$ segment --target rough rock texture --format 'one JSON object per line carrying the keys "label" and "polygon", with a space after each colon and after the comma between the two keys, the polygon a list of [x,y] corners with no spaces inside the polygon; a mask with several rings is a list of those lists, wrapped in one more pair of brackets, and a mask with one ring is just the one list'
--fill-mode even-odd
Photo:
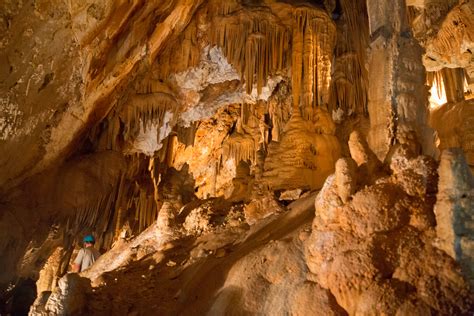
{"label": "rough rock texture", "polygon": [[[2,3],[2,27],[5,35],[1,43],[1,90],[4,94],[1,119],[0,176],[2,211],[0,222],[1,227],[21,226],[23,231],[3,229],[0,247],[10,259],[0,277],[3,290],[12,279],[16,264],[27,250],[36,253],[29,262],[40,268],[57,246],[71,247],[82,232],[92,232],[99,237],[99,246],[108,250],[123,230],[132,235],[142,232],[155,221],[162,209],[161,219],[167,221],[177,214],[182,206],[196,198],[225,197],[233,201],[246,200],[254,186],[264,187],[267,183],[262,178],[265,159],[287,150],[293,130],[312,132],[300,144],[299,164],[290,169],[291,189],[318,188],[332,169],[339,150],[333,124],[325,107],[329,97],[330,68],[335,40],[335,25],[324,5],[305,3],[263,2],[257,7],[251,3],[210,1],[172,0],[156,3],[137,1],[90,1],[74,4],[58,0],[52,3],[46,2]],[[108,158],[98,158],[104,152],[114,152],[124,162],[119,166],[112,162],[113,176],[101,168],[85,167],[84,171],[57,171],[65,160],[74,161],[97,155],[96,163],[102,166],[109,163]],[[176,192],[182,182],[166,175],[171,168],[184,173],[190,190],[180,194],[163,194],[162,190],[169,181]],[[21,262],[28,274],[37,275],[39,269]],[[303,155],[310,152],[315,156],[304,167]],[[301,116],[299,123],[287,126],[291,116]],[[91,181],[87,188],[73,186],[74,182]],[[35,215],[29,220],[29,209],[36,209]],[[279,150],[281,138],[287,143]]]}
{"label": "rough rock texture", "polygon": [[369,82],[375,85],[369,89],[368,100],[368,106],[371,128],[368,135],[368,142],[379,159],[384,160],[389,154],[390,149],[393,144],[402,143],[406,134],[415,133],[424,153],[431,155],[434,153],[433,138],[433,132],[427,124],[428,118],[427,98],[425,84],[425,72],[421,63],[422,48],[411,34],[407,19],[406,8],[404,1],[393,1],[388,4],[383,1],[373,0],[367,2],[371,38],[370,51]]}
{"label": "rough rock texture", "polygon": [[[16,184],[27,176],[42,170],[70,152],[86,129],[101,120],[114,104],[109,98],[114,89],[120,86],[137,64],[155,55],[172,36],[186,26],[200,1],[177,0],[156,4],[152,3],[142,6],[139,1],[97,2],[92,1],[70,6],[65,1],[16,3],[4,2],[2,28],[6,27],[1,49],[3,74],[8,74],[8,81],[3,81],[2,88],[6,96],[2,102],[7,107],[2,124],[2,167],[0,182],[6,188]],[[151,23],[153,10],[157,16],[167,16],[158,24]],[[123,43],[118,50],[115,43]],[[18,67],[23,64],[33,65],[26,67]]]}
{"label": "rough rock texture", "polygon": [[109,217],[102,213],[116,193],[115,188],[124,167],[123,156],[115,152],[101,152],[72,160],[62,166],[50,169],[26,182],[21,188],[16,188],[2,206],[4,211],[0,223],[0,249],[4,255],[0,259],[3,268],[0,274],[0,284],[8,283],[12,274],[17,273],[23,276],[37,278],[38,272],[38,266],[42,266],[55,249],[65,243],[70,245],[71,240],[64,239],[64,228],[75,234],[81,234],[89,231],[94,227],[104,227],[108,225]]}
{"label": "rough rock texture", "polygon": [[0,140],[2,144],[0,163],[1,167],[0,186],[4,189],[10,186],[9,182],[16,180],[26,173],[31,174],[31,169],[46,155],[45,146],[51,137],[51,128],[66,116],[65,111],[69,109],[69,120],[76,112],[80,118],[81,100],[84,88],[82,73],[85,63],[82,56],[86,53],[81,50],[72,30],[69,8],[64,1],[17,2],[13,1],[1,1],[1,24],[0,65],[1,73],[0,90],[2,96],[0,100]]}
{"label": "rough rock texture", "polygon": [[[380,177],[374,184],[364,186],[359,182],[356,192],[347,198],[347,189],[354,190],[354,182],[347,168],[336,168],[336,174],[329,177],[315,201],[316,212],[311,235],[306,242],[306,253],[308,266],[315,275],[315,280],[323,287],[329,289],[339,304],[350,314],[376,314],[381,313],[402,315],[438,313],[445,314],[469,314],[474,305],[473,296],[458,266],[448,254],[439,250],[433,246],[436,236],[436,224],[433,209],[437,187],[436,164],[431,157],[421,156],[411,159],[401,155],[394,155],[391,165],[392,174]],[[440,188],[443,188],[443,165],[440,168]],[[337,166],[348,165],[348,159],[338,161]],[[346,179],[345,190],[341,192],[341,178]]]}
{"label": "rough rock texture", "polygon": [[334,169],[334,163],[340,155],[340,147],[337,138],[334,136],[335,132],[335,126],[328,114],[321,110],[314,112],[314,118],[309,122],[305,122],[298,113],[293,113],[286,126],[286,130],[280,142],[271,144],[268,149],[269,153],[264,165],[263,181],[271,188],[275,190],[282,189],[294,189],[298,188],[311,189],[320,189],[325,179]]}
{"label": "rough rock texture", "polygon": [[[154,225],[141,234],[136,240],[127,245],[119,246],[99,259],[95,266],[81,274],[92,279],[95,285],[94,292],[86,291],[87,302],[83,311],[90,315],[135,313],[139,314],[156,313],[168,315],[194,313],[215,315],[268,314],[290,313],[297,315],[305,315],[310,312],[319,315],[346,315],[330,293],[312,280],[305,263],[302,244],[309,236],[310,224],[314,210],[313,206],[314,194],[290,205],[287,213],[267,218],[249,230],[245,225],[222,226],[203,232],[197,232],[197,238],[187,242],[176,235],[172,242],[161,234],[161,228]],[[122,261],[122,269],[112,269],[110,265]],[[139,256],[140,251],[145,251],[146,255]],[[216,204],[209,208],[215,210]]]}
{"label": "rough rock texture", "polygon": [[[438,166],[439,151],[460,146],[472,168],[471,105],[473,81],[472,60],[473,0],[338,0],[239,0],[85,1],[5,0],[0,3],[0,254],[0,314],[24,313],[38,292],[32,313],[67,314],[298,314],[466,314],[473,305],[467,282],[472,278],[472,186],[459,152],[449,149]],[[66,274],[85,234],[93,234],[103,255],[81,278]],[[319,190],[315,223],[311,227],[315,193]],[[433,112],[428,126],[428,103],[433,107],[448,103]]]}
{"label": "rough rock texture", "polygon": [[[438,76],[437,84],[438,94],[444,90],[448,102],[458,102],[464,100],[464,96],[472,99],[474,84],[474,60],[473,55],[474,35],[472,17],[474,10],[474,1],[465,1],[451,0],[450,1],[426,1],[423,7],[416,7],[409,9],[409,17],[415,37],[427,49],[423,55],[423,63],[429,75],[434,74]],[[427,83],[431,86],[431,80]],[[437,105],[443,104],[446,100]]]}
{"label": "rough rock texture", "polygon": [[[250,227],[243,222],[242,209],[231,209],[224,212],[222,201],[212,200],[204,204],[191,203],[172,221],[162,227],[158,222],[130,241],[122,240],[90,269],[80,275],[92,279],[93,292],[86,291],[87,303],[83,308],[86,313],[93,315],[108,314],[151,313],[170,314],[195,312],[213,315],[270,314],[289,313],[299,315],[393,314],[404,315],[441,313],[445,314],[468,315],[474,306],[474,296],[470,290],[462,256],[456,261],[445,252],[439,249],[440,228],[433,210],[436,195],[438,199],[435,209],[448,206],[444,187],[451,188],[452,174],[453,159],[442,158],[440,169],[432,158],[425,156],[409,158],[399,150],[390,162],[390,174],[382,175],[374,182],[356,177],[361,170],[351,158],[342,158],[336,164],[336,173],[329,177],[315,201],[315,194],[304,197],[289,205],[288,212],[269,216]],[[43,306],[38,301],[34,308],[41,310],[56,300],[53,295]],[[63,301],[54,304],[55,308],[69,308]]]}
{"label": "rough rock texture", "polygon": [[81,277],[74,273],[70,274],[67,274],[59,280],[58,285],[55,290],[47,294],[44,292],[45,296],[39,294],[38,298],[32,306],[29,315],[79,315],[83,313],[87,304],[86,295],[89,290],[90,292],[90,280]]}
{"label": "rough rock texture", "polygon": [[[428,71],[434,71],[439,70],[445,67],[450,68],[468,68],[472,78],[474,39],[474,25],[472,19],[472,15],[474,11],[474,2],[470,0],[468,1],[456,1],[450,0],[443,3],[438,3],[434,2],[426,7],[425,11],[414,21],[415,34],[420,40],[424,41],[427,52],[423,58],[423,62]],[[430,31],[426,32],[427,22],[422,20],[428,18],[432,19],[432,27]]]}
{"label": "rough rock texture", "polygon": [[450,148],[462,148],[468,164],[471,169],[471,171],[474,170],[474,100],[468,100],[457,103],[448,103],[432,111],[430,117],[430,123],[437,131],[439,139],[439,149],[444,150]]}
{"label": "rough rock texture", "polygon": [[436,231],[438,239],[437,246],[461,264],[463,271],[469,280],[472,288],[474,285],[474,240],[472,230],[474,227],[474,206],[473,202],[474,184],[474,179],[467,165],[463,156],[462,150],[458,149],[448,149],[442,152],[439,170],[439,179],[437,201],[434,210],[437,222]]}

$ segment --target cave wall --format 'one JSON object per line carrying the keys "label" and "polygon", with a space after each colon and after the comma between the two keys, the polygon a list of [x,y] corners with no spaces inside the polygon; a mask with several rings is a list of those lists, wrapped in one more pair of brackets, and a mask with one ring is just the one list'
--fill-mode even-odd
{"label": "cave wall", "polygon": [[145,4],[140,1],[102,2],[91,1],[78,4],[73,4],[67,1],[35,1],[15,3],[7,1],[2,3],[3,36],[2,41],[2,89],[4,118],[2,122],[2,174],[0,182],[4,190],[19,183],[28,176],[38,172],[71,154],[86,129],[103,119],[113,104],[113,92],[146,56],[153,57],[173,35],[186,26],[199,2],[185,1],[168,1],[158,4]]}
{"label": "cave wall", "polygon": [[[31,240],[40,245],[48,235],[66,235],[69,244],[75,241],[79,233],[93,227],[102,247],[109,247],[123,225],[129,225],[132,235],[142,231],[155,220],[166,199],[177,199],[175,185],[171,185],[171,192],[161,191],[160,183],[169,170],[187,168],[195,188],[184,199],[224,197],[239,200],[249,189],[264,195],[267,187],[280,190],[299,188],[307,190],[320,188],[340,154],[334,126],[327,108],[330,92],[330,73],[337,28],[322,3],[292,5],[282,2],[243,3],[211,1],[203,5],[198,1],[168,1],[158,4],[139,1],[106,3],[90,1],[79,4],[59,2],[6,3],[3,17],[5,33],[2,49],[4,77],[2,88],[8,100],[8,112],[4,116],[2,150],[2,225],[9,227],[23,221],[26,233],[17,235],[6,228],[3,249],[13,257],[3,278],[6,283],[25,249]],[[73,182],[75,177],[86,179],[99,177],[84,170],[70,178],[61,166],[71,164],[89,156],[100,165],[108,163],[109,151],[125,164],[114,172],[113,187],[104,194],[101,184],[91,181],[86,189],[63,192],[63,177]],[[233,180],[241,163],[250,169],[241,176],[246,187],[235,191]],[[286,166],[278,165],[293,148],[295,139],[299,140],[296,158]],[[75,196],[76,202],[67,202],[67,208],[60,205],[60,194]],[[42,186],[44,191],[35,189],[33,184],[49,178],[49,184]],[[32,74],[32,66],[22,66],[25,61],[38,64],[38,73]],[[31,208],[35,211],[36,221],[28,221]],[[38,22],[28,28],[25,16]],[[29,229],[34,223],[41,227],[42,233]],[[59,226],[59,232],[48,231],[51,224]],[[176,201],[173,212],[177,212],[183,201]],[[45,256],[40,257],[34,264],[40,265]],[[22,196],[27,197],[28,203],[20,203]],[[216,136],[209,139],[209,132],[214,130]],[[44,40],[53,34],[52,42]],[[25,55],[37,51],[35,56]]]}

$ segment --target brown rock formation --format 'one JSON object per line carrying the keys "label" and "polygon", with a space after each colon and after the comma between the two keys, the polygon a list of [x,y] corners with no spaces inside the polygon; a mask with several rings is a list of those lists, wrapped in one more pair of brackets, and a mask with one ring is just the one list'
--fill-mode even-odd
{"label": "brown rock formation", "polygon": [[462,148],[468,163],[472,171],[474,167],[474,145],[473,122],[474,114],[473,110],[474,100],[467,100],[455,104],[451,103],[446,104],[432,111],[430,118],[430,123],[437,131],[439,139],[439,149],[444,150],[450,148]]}
{"label": "brown rock formation", "polygon": [[474,220],[472,216],[474,209],[472,194],[473,194],[474,180],[460,149],[449,149],[443,151],[439,168],[439,179],[437,201],[434,210],[436,217],[437,224],[436,229],[438,239],[437,246],[444,251],[454,259],[459,262],[472,287],[474,283],[474,273],[473,256],[474,239],[472,236],[472,226]]}
{"label": "brown rock formation", "polygon": [[[471,130],[473,86],[472,32],[473,0],[397,0],[243,0],[83,1],[7,0],[0,3],[0,269],[0,314],[25,314],[29,307],[32,315],[88,314],[92,315],[191,314],[290,314],[294,315],[399,314],[468,314],[473,308],[472,181],[468,166],[473,167]],[[78,275],[67,273],[85,234],[93,234],[103,255],[90,269]]]}
{"label": "brown rock formation", "polygon": [[[407,159],[404,164],[393,170],[393,174],[384,176],[378,179],[375,184],[363,187],[359,185],[356,192],[348,199],[345,192],[341,198],[340,174],[343,169],[336,169],[336,175],[328,178],[324,187],[316,199],[316,214],[311,235],[306,242],[306,254],[308,266],[321,286],[330,290],[339,304],[350,314],[422,314],[436,312],[444,314],[466,314],[473,309],[474,298],[459,269],[454,268],[455,263],[447,254],[433,247],[436,226],[439,235],[440,225],[435,226],[433,207],[433,198],[437,188],[436,163],[429,157],[420,156],[413,159]],[[440,191],[443,186],[443,161],[440,170]],[[444,239],[453,244],[447,233],[443,233]],[[341,159],[336,166],[345,164]],[[346,189],[353,188],[353,182]],[[443,218],[443,223],[449,223]],[[457,293],[454,297],[451,293]]]}

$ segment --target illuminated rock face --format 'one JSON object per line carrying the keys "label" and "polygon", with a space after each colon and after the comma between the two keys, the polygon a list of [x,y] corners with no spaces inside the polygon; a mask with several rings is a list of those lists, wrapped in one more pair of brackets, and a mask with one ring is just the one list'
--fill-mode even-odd
{"label": "illuminated rock face", "polygon": [[[471,67],[471,34],[472,1],[450,1],[308,0],[288,1],[260,0],[68,1],[29,1],[0,3],[0,142],[0,314],[13,312],[24,287],[36,280],[38,295],[31,310],[32,315],[75,313],[92,314],[326,314],[462,314],[472,310],[473,299],[467,284],[472,281],[472,249],[469,225],[456,225],[472,215],[472,189],[461,171],[466,169],[456,149],[445,152],[438,169],[432,127],[438,132],[438,151],[461,146],[472,168],[470,129]],[[98,248],[105,252],[92,268],[79,276],[65,275],[84,234],[95,234]],[[431,113],[428,127],[428,86],[437,86],[443,87],[448,104]]]}
{"label": "illuminated rock face", "polygon": [[338,141],[335,135],[335,127],[327,112],[319,111],[315,111],[313,121],[305,122],[299,113],[293,113],[286,126],[286,130],[283,135],[280,142],[270,144],[268,151],[269,153],[264,166],[263,181],[271,188],[275,190],[303,188],[306,189],[320,189],[323,183],[322,179],[324,179],[333,172],[335,161],[340,157],[340,150]]}
{"label": "illuminated rock face", "polygon": [[442,150],[450,148],[462,148],[468,164],[472,171],[474,167],[474,132],[473,128],[474,118],[473,100],[468,100],[456,103],[448,103],[443,105],[437,109],[433,110],[430,117],[430,124],[437,130],[439,139],[439,149]]}
{"label": "illuminated rock face", "polygon": [[372,40],[370,44],[371,48],[369,74],[369,80],[374,86],[369,91],[369,100],[368,107],[371,124],[371,129],[368,135],[369,144],[381,161],[389,157],[391,145],[403,142],[404,134],[409,133],[415,133],[424,153],[434,155],[433,132],[427,124],[428,115],[427,98],[425,83],[425,72],[421,62],[422,48],[412,35],[407,19],[406,7],[403,1],[393,1],[390,5],[386,5],[381,1],[374,0],[368,2],[370,32]]}
{"label": "illuminated rock face", "polygon": [[[114,89],[124,86],[134,68],[145,59],[154,57],[175,32],[179,33],[189,21],[200,1],[169,1],[158,4],[148,4],[142,8],[138,2],[123,1],[106,3],[92,2],[69,6],[62,1],[49,2],[44,1],[33,4],[2,4],[6,28],[2,46],[2,55],[9,56],[2,59],[2,73],[9,78],[2,87],[6,97],[4,102],[9,108],[5,121],[2,125],[4,146],[2,150],[2,164],[7,167],[2,169],[1,184],[4,189],[16,184],[26,177],[40,171],[73,152],[75,144],[86,131],[105,117],[115,103]],[[149,12],[168,17],[158,24],[152,23],[153,17]],[[35,67],[20,67],[19,65],[31,62]],[[42,27],[50,19],[55,22]],[[29,54],[38,51],[34,56]]]}
{"label": "illuminated rock face", "polygon": [[[382,175],[371,185],[367,185],[367,178],[359,177],[365,170],[341,167],[350,164],[350,160],[338,161],[335,175],[330,176],[316,199],[315,206],[316,211],[311,235],[306,242],[306,256],[309,269],[315,274],[316,282],[329,290],[340,306],[351,315],[380,313],[409,315],[434,312],[463,314],[472,308],[473,296],[463,274],[472,277],[472,266],[464,266],[466,271],[453,270],[455,263],[449,255],[433,246],[438,237],[442,239],[442,249],[449,245],[453,248],[455,241],[452,237],[462,238],[460,226],[454,226],[455,232],[449,231],[449,226],[456,225],[456,216],[472,215],[472,206],[462,210],[449,206],[444,186],[452,188],[454,184],[448,181],[457,181],[448,175],[458,171],[463,162],[452,162],[452,166],[459,163],[460,167],[449,168],[449,162],[441,162],[438,199],[445,199],[435,206],[436,220],[433,211],[433,198],[437,189],[437,176],[436,163],[431,157],[421,156],[411,159],[402,154],[395,154],[390,166],[391,174]],[[465,265],[472,257],[470,240],[464,240],[465,246],[456,259]],[[457,292],[460,296],[450,296],[451,291]]]}

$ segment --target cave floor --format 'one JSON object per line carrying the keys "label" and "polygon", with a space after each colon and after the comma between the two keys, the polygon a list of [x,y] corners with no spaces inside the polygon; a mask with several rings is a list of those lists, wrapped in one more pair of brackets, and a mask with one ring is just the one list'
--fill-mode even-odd
{"label": "cave floor", "polygon": [[[264,220],[244,231],[234,233],[234,242],[223,247],[224,250],[209,251],[208,255],[196,259],[191,257],[192,251],[201,243],[206,243],[208,248],[212,248],[213,239],[217,236],[212,234],[204,235],[199,238],[185,238],[174,242],[172,248],[165,251],[159,263],[156,263],[157,254],[151,254],[140,260],[129,264],[125,268],[105,273],[103,277],[105,284],[93,289],[93,293],[88,298],[86,313],[90,315],[165,315],[188,314],[194,313],[203,314],[208,311],[216,295],[225,282],[229,270],[235,263],[248,254],[264,246],[272,241],[281,240],[296,232],[303,230],[309,231],[314,214],[314,194],[306,198],[296,201],[288,206],[288,212],[270,216]],[[227,230],[221,234],[230,234]]]}

